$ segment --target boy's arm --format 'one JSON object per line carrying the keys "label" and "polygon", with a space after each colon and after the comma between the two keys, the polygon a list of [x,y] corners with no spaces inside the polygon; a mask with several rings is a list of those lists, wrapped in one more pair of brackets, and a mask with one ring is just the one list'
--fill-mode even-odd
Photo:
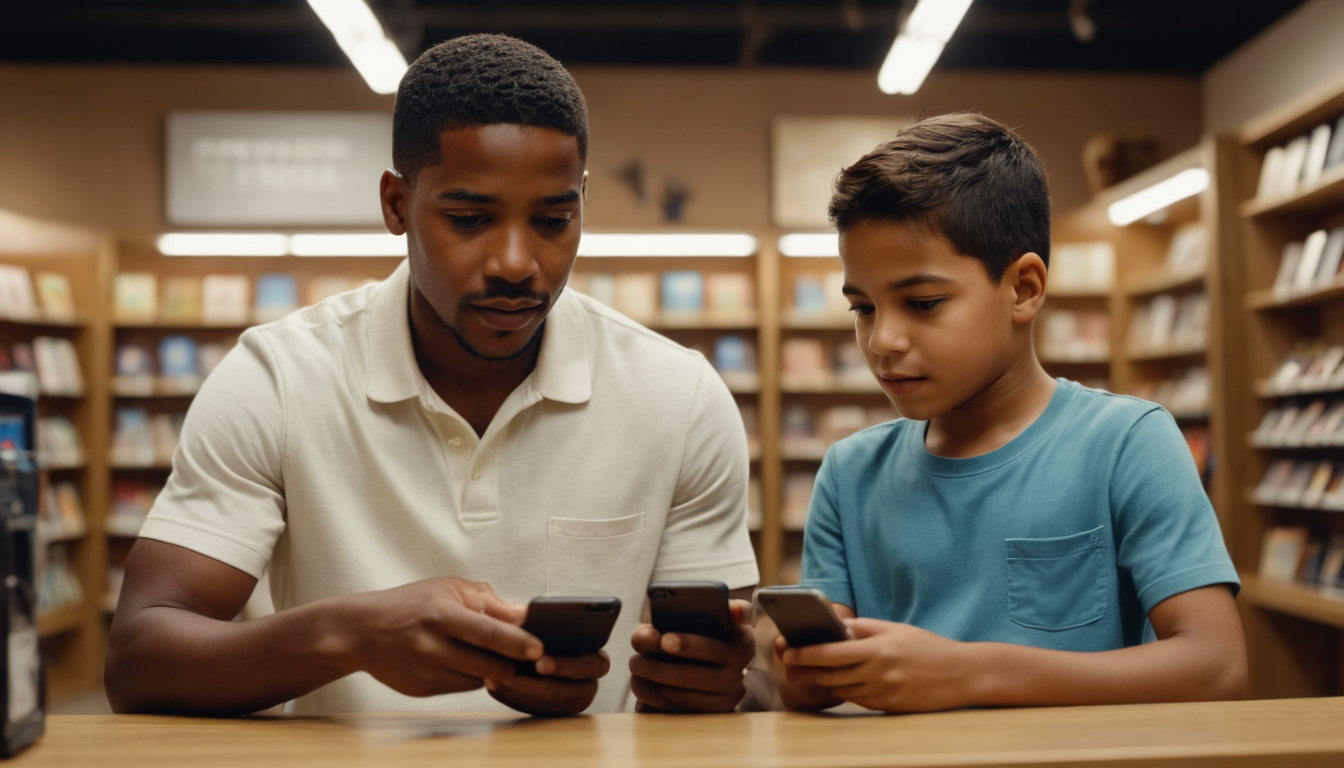
{"label": "boy's arm", "polygon": [[1243,636],[1230,590],[1224,585],[1213,585],[1178,594],[1156,605],[1149,616],[1159,641],[1139,646],[1103,652],[1067,652],[1001,643],[961,643],[912,626],[861,618],[851,622],[856,640],[785,651],[783,661],[796,667],[788,672],[793,684],[823,685],[837,696],[869,708],[890,711],[924,711],[976,706],[1042,706],[1237,699],[1244,695],[1246,660]]}

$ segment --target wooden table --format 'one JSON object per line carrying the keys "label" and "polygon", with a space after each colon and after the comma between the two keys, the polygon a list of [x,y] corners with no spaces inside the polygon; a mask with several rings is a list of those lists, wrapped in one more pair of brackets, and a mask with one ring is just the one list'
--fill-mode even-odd
{"label": "wooden table", "polygon": [[45,739],[13,761],[12,765],[114,768],[152,766],[268,768],[272,766],[395,766],[447,768],[487,766],[560,768],[598,766],[655,766],[659,768],[711,768],[715,766],[1049,766],[1068,765],[1109,766],[1344,766],[1344,698],[979,711],[900,716],[761,713],[734,715],[604,715],[548,720],[487,716],[386,715],[315,718],[277,716],[216,720],[141,716],[51,716]]}

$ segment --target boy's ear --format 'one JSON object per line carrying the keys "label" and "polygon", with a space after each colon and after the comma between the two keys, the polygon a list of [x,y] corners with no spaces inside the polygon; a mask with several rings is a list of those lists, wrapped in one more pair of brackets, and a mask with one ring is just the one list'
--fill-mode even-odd
{"label": "boy's ear", "polygon": [[1013,308],[1013,319],[1015,323],[1022,324],[1029,323],[1036,317],[1046,297],[1047,269],[1044,260],[1036,253],[1028,252],[1009,265],[1004,277],[1014,288],[1015,298]]}

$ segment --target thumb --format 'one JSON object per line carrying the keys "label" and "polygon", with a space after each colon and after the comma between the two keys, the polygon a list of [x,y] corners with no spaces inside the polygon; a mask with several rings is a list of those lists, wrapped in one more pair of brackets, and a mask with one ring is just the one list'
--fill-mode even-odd
{"label": "thumb", "polygon": [[477,611],[491,617],[520,627],[526,617],[527,605],[506,601],[496,595],[488,585],[481,585],[484,587],[474,595],[477,605],[471,607]]}
{"label": "thumb", "polygon": [[737,599],[731,599],[729,603],[730,618],[732,623],[736,625],[748,625],[755,626],[755,619],[752,605],[749,601]]}

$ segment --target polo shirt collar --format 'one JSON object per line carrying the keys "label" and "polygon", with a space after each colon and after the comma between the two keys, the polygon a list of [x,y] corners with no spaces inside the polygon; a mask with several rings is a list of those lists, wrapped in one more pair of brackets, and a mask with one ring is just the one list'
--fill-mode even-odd
{"label": "polo shirt collar", "polygon": [[[367,330],[368,398],[380,402],[395,402],[420,397],[424,387],[424,380],[416,362],[409,323],[409,260],[404,260],[389,278],[374,288],[369,307],[369,322]],[[548,314],[537,365],[532,377],[534,388],[543,398],[573,404],[586,402],[591,396],[591,377],[584,310],[572,291],[564,289]]]}

